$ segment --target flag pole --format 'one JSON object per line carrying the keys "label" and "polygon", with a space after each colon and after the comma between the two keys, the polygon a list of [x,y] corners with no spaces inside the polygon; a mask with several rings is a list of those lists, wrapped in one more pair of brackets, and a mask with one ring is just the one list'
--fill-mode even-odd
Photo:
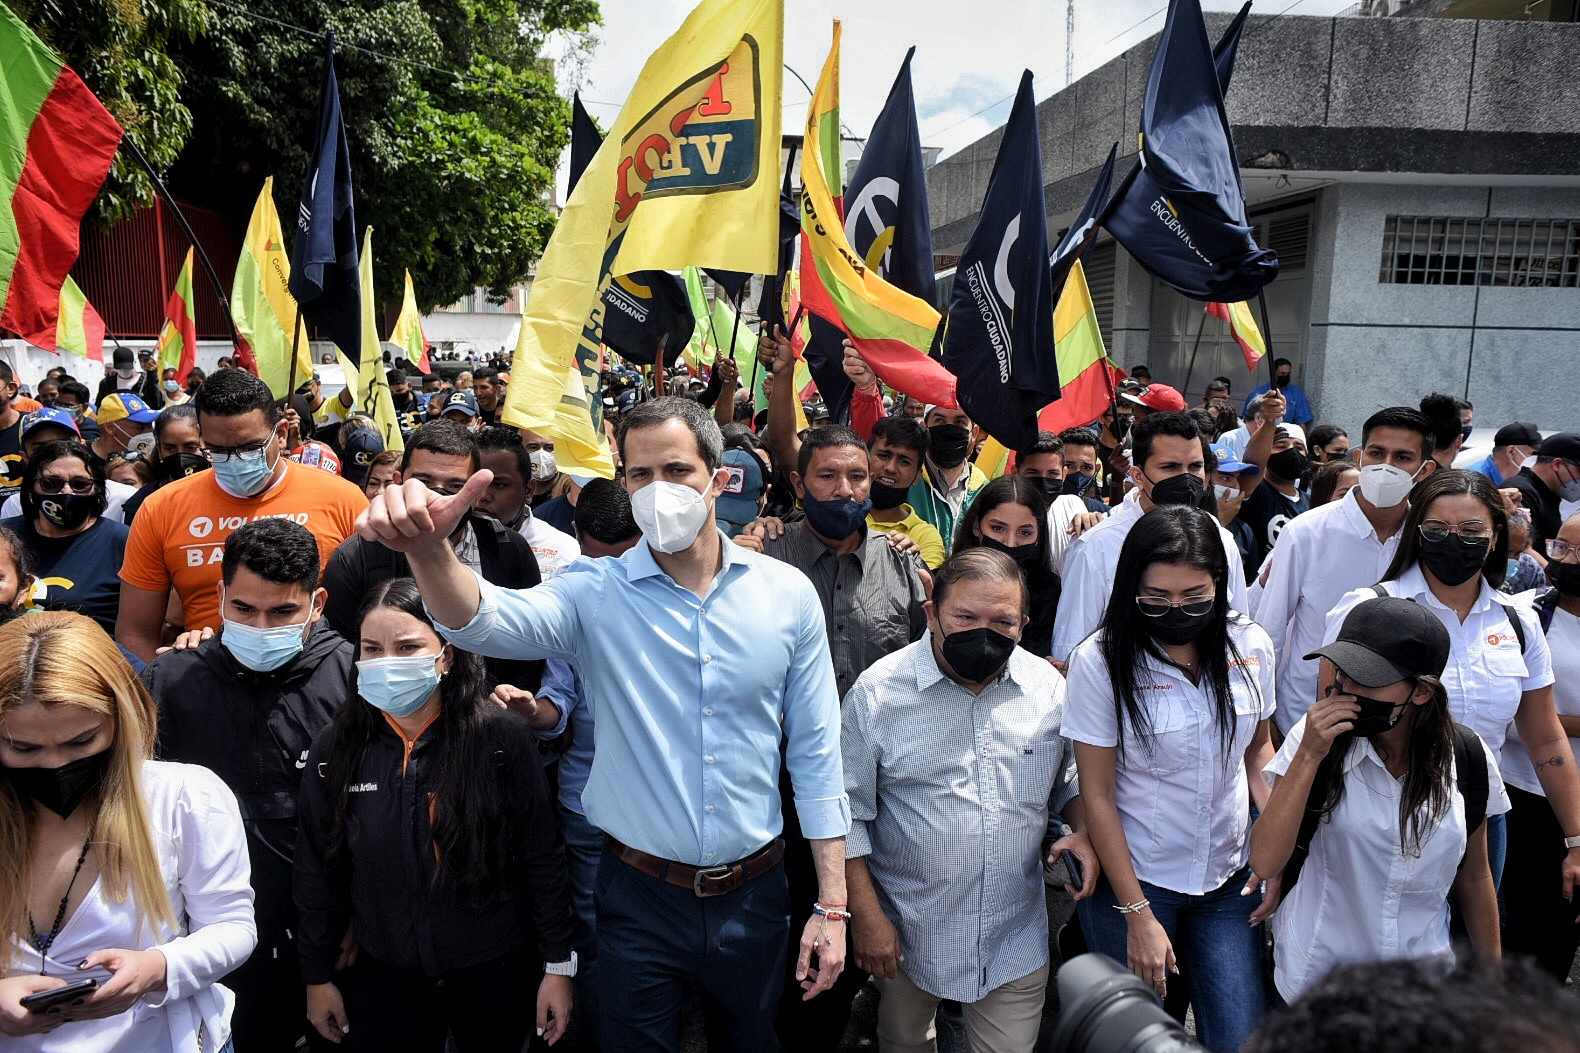
{"label": "flag pole", "polygon": [[[231,335],[233,349],[240,353],[242,342],[234,321],[228,299],[213,265],[187,219],[178,206],[169,189],[131,136],[121,137],[121,144],[147,172],[160,198],[172,212],[182,230],[187,237],[212,284]],[[194,320],[197,307],[193,304]]]}
{"label": "flag pole", "polygon": [[1204,309],[1189,362],[1183,390],[1188,390],[1204,329],[1207,313]]}
{"label": "flag pole", "polygon": [[299,304],[296,308],[293,324],[292,349],[288,377],[288,384],[285,397],[288,401],[295,394],[299,346],[301,332],[300,309]]}
{"label": "flag pole", "polygon": [[[740,322],[741,304],[746,288],[744,284],[737,295],[730,299],[734,312],[734,325],[732,326],[728,357],[733,360],[735,356],[735,351]],[[716,333],[715,334],[715,346],[717,346]]]}
{"label": "flag pole", "polygon": [[1277,378],[1274,364],[1273,343],[1269,314],[1264,291],[1259,289],[1257,295],[1266,350],[1263,357],[1267,360],[1270,378],[1269,390],[1277,390],[1276,385]]}

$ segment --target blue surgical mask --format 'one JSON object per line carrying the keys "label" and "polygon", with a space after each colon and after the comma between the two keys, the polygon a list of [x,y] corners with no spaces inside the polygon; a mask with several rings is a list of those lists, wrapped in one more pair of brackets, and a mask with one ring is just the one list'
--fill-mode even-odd
{"label": "blue surgical mask", "polygon": [[369,704],[393,717],[406,717],[418,711],[439,685],[442,677],[437,668],[438,654],[422,654],[365,660],[356,662],[358,694]]}
{"label": "blue surgical mask", "polygon": [[1519,560],[1514,558],[1507,559],[1506,580],[1512,580],[1516,575],[1520,566]]}
{"label": "blue surgical mask", "polygon": [[268,460],[267,449],[239,454],[222,461],[215,461],[212,465],[217,484],[229,495],[239,498],[249,498],[261,491],[273,473],[274,467]]}
{"label": "blue surgical mask", "polygon": [[239,663],[255,672],[268,672],[281,668],[303,650],[308,621],[271,628],[260,629],[223,618],[221,642]]}
{"label": "blue surgical mask", "polygon": [[809,524],[820,535],[831,540],[841,540],[856,532],[864,523],[872,508],[871,498],[859,502],[849,499],[817,500],[808,489],[801,500]]}

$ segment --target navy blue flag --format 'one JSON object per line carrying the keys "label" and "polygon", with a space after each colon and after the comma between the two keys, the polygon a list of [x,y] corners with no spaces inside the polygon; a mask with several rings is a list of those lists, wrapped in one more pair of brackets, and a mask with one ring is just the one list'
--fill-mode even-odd
{"label": "navy blue flag", "polygon": [[1252,0],[1247,0],[1231,22],[1213,48],[1213,59],[1221,91],[1226,98],[1234,70],[1239,43],[1252,6]]}
{"label": "navy blue flag", "polygon": [[1102,212],[1108,201],[1116,162],[1118,144],[1115,142],[1084,205],[1062,237],[1050,260],[1051,285],[1055,304],[1074,261],[1081,256],[1095,234]]}
{"label": "navy blue flag", "polygon": [[334,343],[356,368],[360,368],[361,315],[358,247],[348,146],[343,124],[333,57],[332,35],[326,51],[324,81],[315,147],[303,185],[292,246],[288,287],[303,316]]}
{"label": "navy blue flag", "polygon": [[573,107],[567,193],[568,198],[602,143],[604,137],[580,100],[579,93],[574,93],[573,98]]}
{"label": "navy blue flag", "polygon": [[[935,302],[936,292],[928,199],[911,76],[912,47],[907,53],[842,199],[845,230],[852,247],[891,284],[928,302]],[[815,315],[811,318],[811,337],[804,353],[810,371],[834,420],[841,420],[853,388],[843,371],[843,331]]]}
{"label": "navy blue flag", "polygon": [[662,270],[647,270],[614,277],[603,297],[604,313],[603,343],[633,364],[654,365],[662,352],[663,368],[672,366],[691,338],[696,322],[681,278]]}
{"label": "navy blue flag", "polygon": [[1052,291],[1040,150],[1032,72],[1025,71],[1014,106],[1007,122],[976,227],[959,260],[942,342],[944,366],[958,377],[958,401],[971,419],[1011,450],[1023,450],[1035,443],[1038,411],[1060,395],[1054,336]]}
{"label": "navy blue flag", "polygon": [[1256,245],[1246,218],[1244,195],[1219,76],[1231,74],[1244,13],[1229,26],[1217,55],[1209,46],[1199,0],[1171,0],[1167,21],[1150,70],[1143,106],[1141,165],[1126,181],[1102,223],[1150,274],[1189,298],[1226,303],[1250,299],[1278,275],[1277,255]]}

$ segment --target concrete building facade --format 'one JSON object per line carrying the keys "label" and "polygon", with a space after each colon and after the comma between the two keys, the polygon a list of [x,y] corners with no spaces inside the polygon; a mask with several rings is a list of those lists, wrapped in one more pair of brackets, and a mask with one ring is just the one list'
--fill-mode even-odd
{"label": "concrete building facade", "polygon": [[[1267,289],[1274,353],[1289,358],[1319,417],[1352,430],[1374,409],[1438,390],[1470,398],[1483,425],[1533,419],[1547,429],[1580,427],[1572,390],[1580,325],[1580,24],[1427,18],[1287,17],[1252,17],[1243,39],[1228,104],[1257,243],[1277,249],[1282,273]],[[1147,361],[1155,378],[1179,387],[1194,405],[1213,375],[1229,376],[1237,397],[1266,380],[1265,368],[1253,379],[1222,324],[1156,281],[1105,236],[1091,252],[1087,270],[1110,354],[1123,367]],[[1155,38],[1133,48],[1039,105],[1048,225],[1056,238],[1082,202],[1111,143],[1121,143],[1120,175],[1131,165]],[[943,274],[972,231],[1000,137],[997,131],[929,169],[934,244]],[[1219,32],[1229,16],[1208,15],[1210,35]]]}

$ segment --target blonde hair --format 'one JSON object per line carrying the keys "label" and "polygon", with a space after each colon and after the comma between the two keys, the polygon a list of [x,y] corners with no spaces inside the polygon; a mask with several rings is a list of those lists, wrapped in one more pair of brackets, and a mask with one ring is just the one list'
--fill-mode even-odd
{"label": "blonde hair", "polygon": [[[139,925],[151,922],[174,933],[176,925],[141,790],[141,768],[154,752],[158,714],[153,698],[104,630],[92,619],[70,612],[39,612],[16,619],[0,628],[0,729],[11,711],[28,705],[77,706],[111,720],[112,742],[103,785],[85,804],[94,810],[92,828],[104,886],[112,902],[134,901]],[[0,780],[0,923],[6,943],[5,959],[25,936],[28,869],[34,838],[32,811],[6,778]]]}

